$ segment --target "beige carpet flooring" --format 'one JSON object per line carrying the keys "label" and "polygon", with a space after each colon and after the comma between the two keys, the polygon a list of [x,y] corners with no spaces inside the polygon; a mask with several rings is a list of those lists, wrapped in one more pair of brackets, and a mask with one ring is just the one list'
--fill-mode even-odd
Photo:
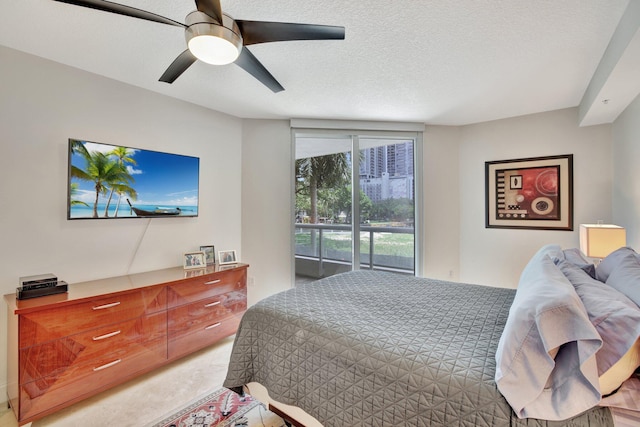
{"label": "beige carpet flooring", "polygon": [[[88,399],[32,423],[32,427],[60,427],[81,426],[104,427],[138,427],[151,422],[168,413],[183,406],[197,397],[220,388],[225,377],[234,336],[230,337],[217,344],[174,362],[169,365]],[[17,422],[11,410],[5,411],[0,410],[0,427],[17,427]]]}

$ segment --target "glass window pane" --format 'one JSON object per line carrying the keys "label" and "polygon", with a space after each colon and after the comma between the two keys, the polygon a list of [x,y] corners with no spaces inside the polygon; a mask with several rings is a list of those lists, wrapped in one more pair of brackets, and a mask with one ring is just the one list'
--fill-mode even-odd
{"label": "glass window pane", "polygon": [[361,242],[360,250],[361,268],[380,269],[409,272],[413,273],[415,264],[414,255],[415,196],[414,169],[414,141],[410,139],[360,138],[360,165],[359,169]]}
{"label": "glass window pane", "polygon": [[295,141],[296,167],[295,204],[296,232],[296,248],[295,259],[296,277],[305,277],[311,279],[325,277],[352,269],[352,237],[350,222],[351,212],[351,158],[352,136],[303,136],[297,135]]}
{"label": "glass window pane", "polygon": [[296,278],[303,277],[313,279],[351,270],[354,259],[352,238],[354,230],[351,205],[354,198],[351,173],[353,166],[352,145],[358,146],[359,218],[356,223],[360,230],[359,247],[359,268],[389,270],[413,274],[415,270],[415,230],[414,139],[365,137],[357,135],[323,135],[313,134],[295,134],[296,169],[295,240],[295,256]]}

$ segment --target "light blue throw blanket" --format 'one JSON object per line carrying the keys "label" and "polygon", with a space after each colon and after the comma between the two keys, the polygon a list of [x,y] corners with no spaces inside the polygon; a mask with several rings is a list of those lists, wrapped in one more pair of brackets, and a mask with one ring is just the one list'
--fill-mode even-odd
{"label": "light blue throw blanket", "polygon": [[553,262],[553,258],[563,258],[560,246],[548,245],[539,250],[523,271],[504,331],[500,339],[496,354],[496,372],[495,379],[499,389],[520,418],[539,418],[551,420],[563,420],[581,413],[597,405],[601,401],[596,355],[602,344],[601,337],[591,322],[583,303],[570,282]]}

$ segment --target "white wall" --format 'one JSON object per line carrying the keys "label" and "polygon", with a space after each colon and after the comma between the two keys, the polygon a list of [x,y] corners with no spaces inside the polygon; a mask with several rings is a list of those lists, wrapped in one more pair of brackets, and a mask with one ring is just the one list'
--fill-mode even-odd
{"label": "white wall", "polygon": [[[544,244],[556,243],[566,248],[579,246],[578,225],[587,222],[592,223],[598,220],[612,221],[611,199],[612,178],[611,135],[611,124],[579,128],[576,108],[567,109],[465,126],[461,129],[460,150],[460,280],[470,282],[505,287],[516,287],[521,270],[534,252]],[[563,154],[573,154],[574,204],[574,231],[491,229],[485,228],[485,161],[502,160]]]}
{"label": "white wall", "polygon": [[640,249],[640,133],[640,95],[627,108],[613,124],[613,157],[615,166],[613,172],[613,223],[626,227],[627,235],[627,244],[639,251]]}
{"label": "white wall", "polygon": [[[232,248],[241,251],[241,120],[236,118],[9,49],[0,46],[0,79],[2,83],[0,102],[0,233],[0,293],[14,293],[20,276],[51,272],[69,283],[180,265],[183,252],[198,249],[200,245],[213,244],[219,249]],[[69,137],[196,156],[200,158],[200,213],[198,218],[174,218],[67,221],[66,216],[67,146]],[[0,304],[0,401],[6,398],[6,305]]]}
{"label": "white wall", "polygon": [[459,171],[460,143],[460,127],[448,126],[427,126],[423,138],[423,201],[422,205],[423,215],[423,276],[433,278],[445,280],[458,280],[459,274],[460,226],[460,175]]}
{"label": "white wall", "polygon": [[291,197],[293,181],[293,151],[289,121],[265,120],[245,120],[243,124],[243,139],[242,162],[243,177],[242,186],[242,237],[243,261],[249,263],[248,303],[252,305],[259,300],[274,293],[290,288],[293,284],[293,263],[291,226],[293,222],[293,214]]}

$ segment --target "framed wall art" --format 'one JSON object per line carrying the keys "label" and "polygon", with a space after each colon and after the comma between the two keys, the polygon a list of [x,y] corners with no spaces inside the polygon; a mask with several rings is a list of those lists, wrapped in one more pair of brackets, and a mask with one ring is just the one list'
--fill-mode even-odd
{"label": "framed wall art", "polygon": [[573,155],[554,156],[485,162],[486,228],[508,228],[559,230],[573,231]]}

